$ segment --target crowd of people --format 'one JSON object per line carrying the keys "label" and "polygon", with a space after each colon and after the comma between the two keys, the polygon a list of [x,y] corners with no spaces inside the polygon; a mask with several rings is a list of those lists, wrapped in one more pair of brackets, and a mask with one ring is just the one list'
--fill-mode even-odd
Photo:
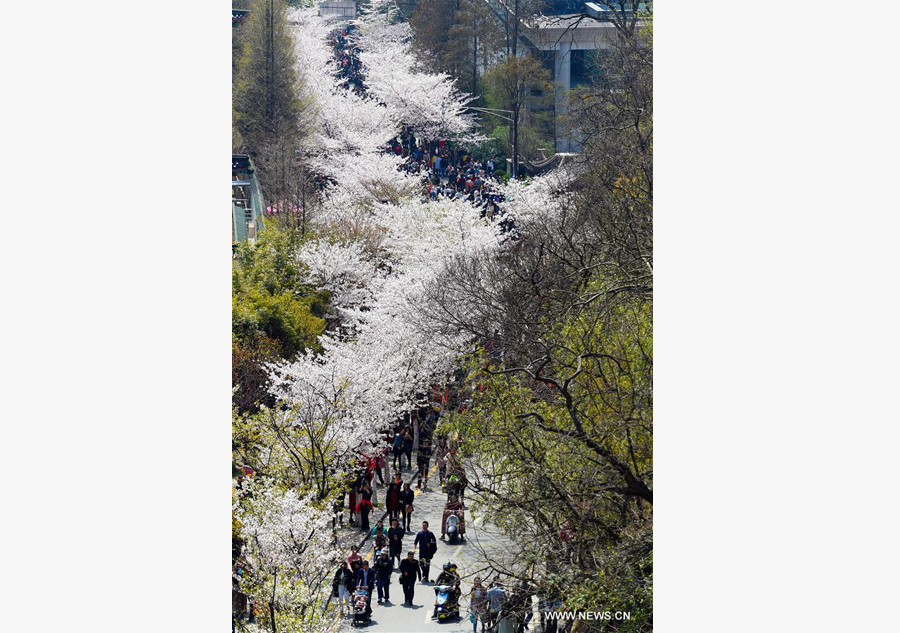
{"label": "crowd of people", "polygon": [[392,138],[385,147],[386,151],[407,158],[403,168],[409,173],[421,175],[423,184],[423,194],[431,200],[448,199],[466,199],[481,211],[482,217],[490,217],[499,212],[499,206],[504,200],[503,195],[496,186],[495,173],[497,166],[493,158],[488,157],[477,159],[469,149],[456,147],[449,139],[439,139],[424,141],[415,137],[414,133],[404,126],[399,137]]}
{"label": "crowd of people", "polygon": [[[403,482],[403,471],[412,473],[417,489],[427,489],[430,472],[431,447],[430,434],[436,418],[425,415],[420,426],[415,471],[412,466],[412,456],[414,444],[414,429],[409,423],[409,416],[383,437],[384,445],[372,454],[362,454],[357,462],[349,493],[351,522],[355,521],[354,510],[359,517],[361,527],[371,539],[374,564],[369,568],[368,555],[364,558],[355,545],[333,579],[333,593],[338,599],[341,614],[350,613],[350,598],[359,587],[366,588],[368,597],[367,610],[371,611],[371,598],[377,588],[378,602],[389,601],[392,574],[399,573],[399,583],[403,588],[406,604],[412,604],[414,585],[416,581],[428,582],[432,558],[437,549],[437,540],[426,520],[412,540],[412,547],[403,558],[404,540],[412,535],[411,525],[415,496],[410,482]],[[372,506],[373,485],[376,480],[385,488],[384,498],[385,516],[391,527],[385,526],[384,519],[378,519],[375,528],[370,532],[368,516]],[[342,499],[335,507],[335,525],[343,523],[344,505]],[[393,454],[394,477],[388,477],[389,458]],[[445,454],[444,442],[438,441],[438,455]]]}
{"label": "crowd of people", "polygon": [[[372,450],[358,453],[354,469],[345,475],[343,494],[335,500],[332,529],[344,526],[344,511],[349,508],[349,523],[358,525],[366,533],[371,529],[369,516],[379,504],[377,483],[384,488],[384,504],[390,520],[397,519],[406,530],[410,529],[415,493],[410,482],[403,483],[402,472],[411,470],[416,489],[427,489],[428,476],[432,455],[430,432],[434,427],[434,419],[423,414],[418,441],[414,437],[415,432],[408,417],[391,431],[385,434]],[[439,441],[435,455],[443,473],[445,460],[448,450],[444,441]],[[412,467],[414,451],[416,455],[416,468]],[[390,474],[389,466],[393,467],[393,475]]]}
{"label": "crowd of people", "polygon": [[[441,539],[445,539],[448,515],[464,516],[465,471],[456,447],[444,438],[436,438],[432,447],[432,434],[440,414],[438,406],[415,412],[419,423],[415,429],[409,414],[374,444],[371,450],[359,453],[353,471],[346,476],[345,494],[335,502],[333,528],[343,526],[345,510],[349,509],[349,522],[358,525],[372,545],[371,553],[363,557],[355,545],[333,578],[333,592],[342,615],[352,613],[351,597],[362,587],[367,595],[366,612],[371,615],[371,597],[377,593],[377,603],[389,602],[393,575],[397,573],[404,595],[404,604],[412,605],[415,582],[430,584],[431,561],[437,550],[438,540],[425,520],[404,555],[404,540],[412,536],[411,524],[416,491],[428,488],[431,461],[434,457],[440,486],[449,494],[441,520]],[[385,145],[384,151],[405,159],[402,170],[421,177],[423,200],[465,199],[480,211],[482,217],[494,217],[504,200],[495,178],[500,166],[490,157],[476,158],[470,150],[444,138],[428,140],[419,138],[413,129],[404,125],[399,134]],[[498,578],[487,587],[476,577],[469,595],[469,618],[476,632],[481,621],[483,631],[523,631],[531,618],[530,597],[521,586],[509,595]],[[352,35],[352,26],[333,32],[331,39],[342,87],[365,96],[365,74]],[[452,586],[456,606],[461,596],[461,579],[455,565],[447,561],[434,584]],[[378,487],[384,487],[384,516],[371,528],[369,516],[379,504]],[[403,482],[404,470],[413,475],[409,482]],[[414,451],[416,467],[412,467]]]}
{"label": "crowd of people", "polygon": [[[465,199],[480,210],[482,217],[493,217],[499,210],[505,196],[496,188],[495,174],[501,166],[491,157],[476,159],[470,149],[455,146],[449,139],[442,138],[430,140],[419,139],[411,128],[404,125],[399,135],[388,142],[385,147],[385,153],[395,154],[407,160],[402,168],[408,173],[421,175],[424,199]],[[339,68],[340,85],[362,96],[365,92],[365,80],[364,71],[352,35],[353,27],[347,26],[332,34],[331,41]]]}
{"label": "crowd of people", "polygon": [[335,32],[331,36],[330,43],[334,49],[337,62],[339,66],[339,74],[342,80],[341,87],[352,91],[361,96],[365,93],[364,79],[361,62],[356,48],[351,39],[352,27],[348,26]]}

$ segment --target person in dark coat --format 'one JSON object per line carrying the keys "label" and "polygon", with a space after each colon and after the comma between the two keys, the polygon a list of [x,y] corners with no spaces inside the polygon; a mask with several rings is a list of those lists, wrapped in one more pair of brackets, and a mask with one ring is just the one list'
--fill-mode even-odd
{"label": "person in dark coat", "polygon": [[357,572],[356,581],[356,588],[365,587],[368,591],[367,604],[366,613],[371,615],[371,596],[375,589],[376,579],[376,574],[374,569],[370,569],[369,564],[367,560],[362,560],[362,568]]}
{"label": "person in dark coat", "polygon": [[391,520],[392,526],[388,531],[389,551],[390,559],[393,565],[395,557],[397,560],[397,564],[401,563],[402,551],[402,540],[405,535],[405,530],[399,526],[399,522],[398,519]]}
{"label": "person in dark coat", "polygon": [[372,501],[373,492],[370,484],[365,480],[359,488],[359,493],[362,498],[367,500]]}
{"label": "person in dark coat", "polygon": [[428,529],[429,525],[427,521],[422,524],[422,530],[417,533],[414,542],[414,547],[418,546],[419,550],[420,564],[422,568],[422,576],[423,582],[429,582],[430,561],[437,549],[437,540],[433,532]]}
{"label": "person in dark coat", "polygon": [[404,604],[412,605],[414,593],[414,586],[417,579],[421,579],[421,574],[419,562],[414,557],[414,551],[408,551],[407,558],[400,562],[400,583],[403,588],[405,600]]}
{"label": "person in dark coat", "polygon": [[389,601],[389,589],[393,567],[392,563],[388,556],[388,552],[385,548],[375,562],[375,569],[377,577],[378,601]]}
{"label": "person in dark coat", "polygon": [[346,493],[342,489],[336,499],[333,508],[332,529],[335,530],[338,523],[343,527],[343,513]]}
{"label": "person in dark coat", "polygon": [[394,436],[392,445],[394,458],[393,463],[394,468],[398,470],[402,468],[402,458],[404,438],[401,432],[399,430]]}
{"label": "person in dark coat", "polygon": [[349,488],[349,510],[350,512],[349,521],[351,524],[355,522],[355,516],[357,501],[358,503],[356,488],[355,490],[355,484]]}
{"label": "person in dark coat", "polygon": [[[403,451],[407,458],[407,468],[411,470],[411,458],[413,450],[413,436],[409,429],[404,430],[403,447]],[[401,463],[402,465],[402,458]]]}
{"label": "person in dark coat", "polygon": [[349,564],[345,561],[338,570],[333,581],[333,587],[337,592],[341,614],[344,615],[344,604],[346,601],[347,607],[347,611],[349,614],[352,610],[350,598],[355,587],[355,575]]}
{"label": "person in dark coat", "polygon": [[408,483],[405,483],[400,497],[401,517],[403,524],[405,530],[409,531],[413,506],[413,502],[415,498],[415,494]]}
{"label": "person in dark coat", "polygon": [[401,506],[401,489],[402,487],[400,474],[398,474],[388,487],[386,494],[386,503],[390,519],[398,518]]}
{"label": "person in dark coat", "polygon": [[430,442],[425,438],[420,446],[417,456],[418,479],[417,488],[427,488],[428,473],[431,451]]}

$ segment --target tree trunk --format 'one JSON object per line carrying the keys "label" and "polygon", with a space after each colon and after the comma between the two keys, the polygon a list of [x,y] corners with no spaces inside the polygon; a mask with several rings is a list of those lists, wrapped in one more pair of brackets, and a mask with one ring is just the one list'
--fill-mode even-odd
{"label": "tree trunk", "polygon": [[472,85],[472,89],[471,91],[473,95],[477,93],[477,62],[478,42],[477,33],[475,30],[475,24],[473,19],[473,33],[475,33],[473,37],[473,62]]}
{"label": "tree trunk", "polygon": [[275,610],[275,605],[274,601],[277,575],[277,571],[275,571],[273,575],[273,589],[272,596],[269,603],[272,632],[276,633]]}
{"label": "tree trunk", "polygon": [[515,0],[514,7],[513,26],[512,41],[511,46],[512,56],[516,58],[517,52],[517,45],[519,26],[519,0]]}
{"label": "tree trunk", "polygon": [[512,176],[515,180],[518,174],[518,133],[519,109],[519,105],[517,102],[513,107],[513,145],[512,168]]}

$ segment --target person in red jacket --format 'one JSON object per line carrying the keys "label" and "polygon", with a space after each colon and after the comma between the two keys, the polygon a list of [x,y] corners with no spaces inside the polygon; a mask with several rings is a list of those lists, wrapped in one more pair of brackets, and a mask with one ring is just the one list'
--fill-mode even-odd
{"label": "person in red jacket", "polygon": [[357,505],[356,510],[360,515],[361,519],[361,526],[363,530],[367,532],[370,528],[368,517],[370,512],[374,509],[371,501],[365,498],[362,498]]}

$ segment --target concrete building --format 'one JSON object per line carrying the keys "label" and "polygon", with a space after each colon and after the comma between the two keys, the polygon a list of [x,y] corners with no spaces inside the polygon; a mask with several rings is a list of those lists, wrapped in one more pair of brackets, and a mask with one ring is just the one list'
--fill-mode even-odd
{"label": "concrete building", "polygon": [[243,22],[249,14],[249,10],[240,9],[236,9],[232,8],[232,25],[235,26]]}
{"label": "concrete building", "polygon": [[568,120],[568,95],[569,91],[589,81],[592,73],[592,58],[596,51],[610,48],[616,32],[616,26],[609,20],[600,20],[585,14],[565,14],[552,16],[540,16],[528,25],[526,32],[530,44],[543,59],[552,61],[552,72],[555,89],[554,99],[556,120],[556,152],[567,152],[578,149],[573,144],[573,135]]}
{"label": "concrete building", "polygon": [[234,244],[248,240],[254,240],[261,223],[265,206],[260,186],[257,177],[255,168],[249,156],[244,154],[233,154],[232,159],[232,236]]}
{"label": "concrete building", "polygon": [[347,20],[354,20],[357,16],[357,4],[356,0],[322,0],[318,5],[318,15],[323,17],[330,16]]}
{"label": "concrete building", "polygon": [[[593,62],[597,52],[610,49],[617,33],[612,13],[602,2],[584,2],[580,0],[553,0],[536,19],[520,19],[519,54],[530,54],[540,59],[551,72],[555,86],[555,151],[560,154],[578,150],[568,117],[568,91],[588,82],[595,71]],[[502,20],[509,19],[513,12],[510,0],[484,0],[494,13]]]}

